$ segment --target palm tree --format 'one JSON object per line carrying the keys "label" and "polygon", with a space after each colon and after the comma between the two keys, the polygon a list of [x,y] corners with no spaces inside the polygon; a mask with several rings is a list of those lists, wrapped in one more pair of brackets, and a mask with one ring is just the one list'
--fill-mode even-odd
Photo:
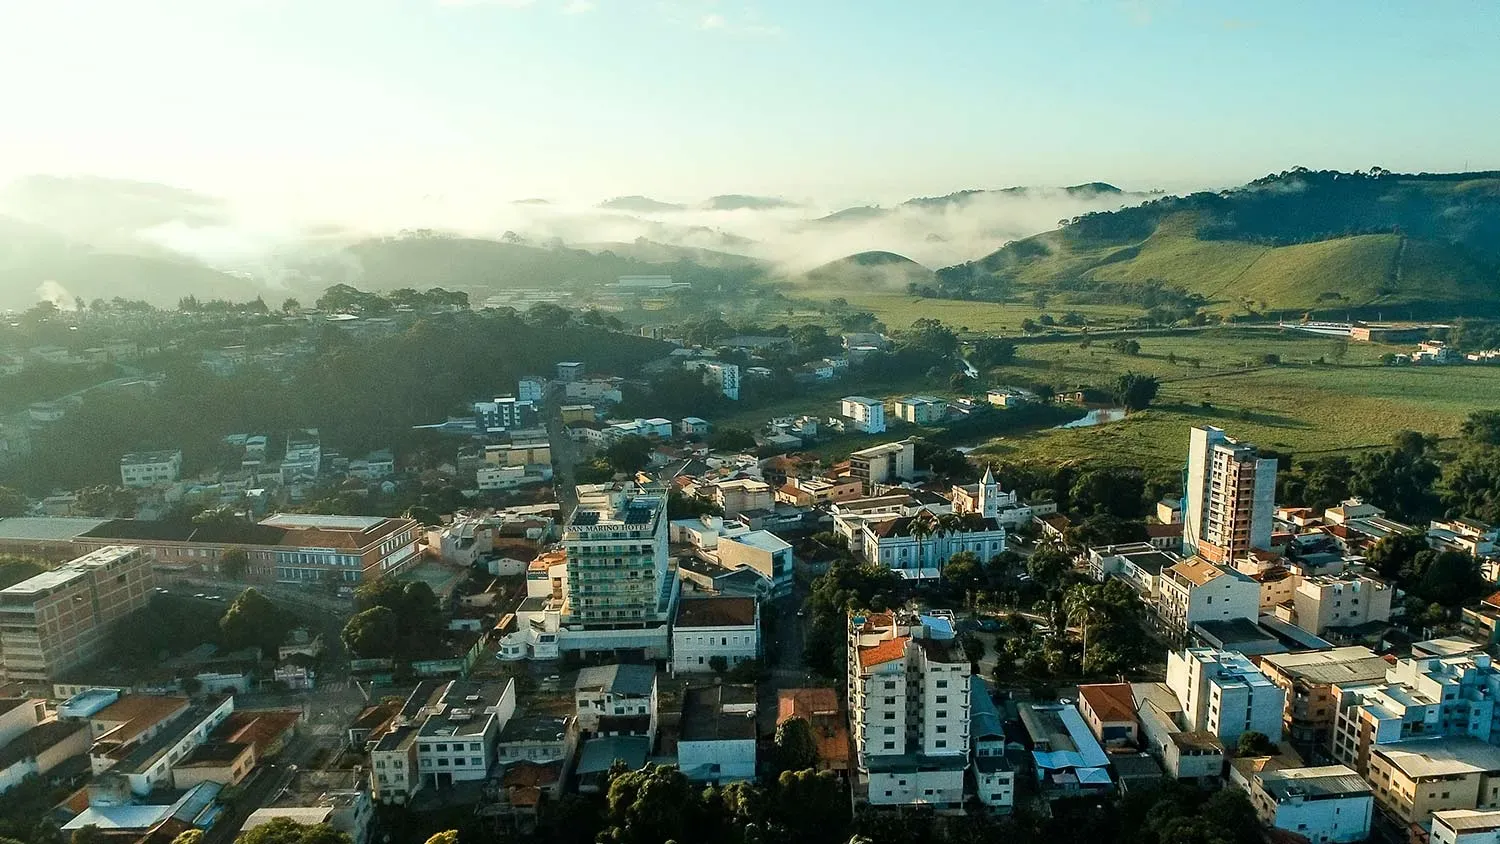
{"label": "palm tree", "polygon": [[920,514],[912,519],[909,530],[911,535],[916,542],[917,547],[916,562],[916,568],[922,568],[923,550],[923,541],[934,534],[934,527],[930,521]]}
{"label": "palm tree", "polygon": [[1099,620],[1105,615],[1103,596],[1098,588],[1083,584],[1079,584],[1070,588],[1064,596],[1063,607],[1069,623],[1079,625],[1082,631],[1083,649],[1081,660],[1081,669],[1086,672],[1088,668],[1089,653],[1088,648],[1088,637],[1090,624]]}

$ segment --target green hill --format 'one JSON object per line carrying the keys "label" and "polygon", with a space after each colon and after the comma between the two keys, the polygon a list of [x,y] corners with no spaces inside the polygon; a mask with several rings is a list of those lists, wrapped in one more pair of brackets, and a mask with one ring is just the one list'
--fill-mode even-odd
{"label": "green hill", "polygon": [[1163,198],[1118,211],[1092,213],[1070,220],[1061,229],[1013,242],[976,262],[938,270],[936,292],[941,296],[1001,300],[1037,290],[1061,296],[1060,301],[1159,304],[1152,299],[1200,299],[1209,310],[1231,313],[1301,310],[1366,313],[1390,310],[1435,314],[1500,312],[1500,173],[1396,175],[1380,171],[1352,174],[1296,170],[1262,179],[1235,190]]}
{"label": "green hill", "polygon": [[191,294],[202,298],[249,298],[259,292],[255,284],[197,263],[188,258],[169,255],[127,254],[78,242],[40,226],[0,217],[0,307],[28,308],[40,298],[39,288],[50,281],[62,287],[64,295],[89,300],[118,297],[148,301],[160,305],[174,305],[180,298]]}
{"label": "green hill", "polygon": [[[366,240],[353,245],[332,257],[308,262],[299,269],[317,286],[345,282],[376,292],[407,287],[425,289],[435,286],[477,295],[518,288],[588,287],[614,283],[620,275],[669,274],[680,282],[713,284],[734,283],[760,275],[759,263],[726,255],[717,267],[689,260],[696,250],[622,243],[620,250],[664,259],[650,262],[611,251],[606,243],[599,251],[560,247],[554,248],[482,239],[429,234]],[[707,258],[710,254],[704,249],[699,257]]]}
{"label": "green hill", "polygon": [[883,289],[904,290],[911,284],[930,284],[935,277],[932,270],[902,255],[881,251],[868,251],[840,258],[808,271],[804,276],[807,280],[822,287],[847,286],[867,291]]}

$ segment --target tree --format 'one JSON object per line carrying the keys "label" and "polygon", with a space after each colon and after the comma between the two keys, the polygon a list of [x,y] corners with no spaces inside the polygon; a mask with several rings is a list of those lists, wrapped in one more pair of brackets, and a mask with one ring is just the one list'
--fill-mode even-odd
{"label": "tree", "polygon": [[1417,555],[1413,562],[1413,568],[1421,572],[1420,581],[1413,586],[1414,593],[1445,607],[1456,607],[1482,595],[1488,590],[1476,558],[1463,551],[1439,551],[1427,550]]}
{"label": "tree", "polygon": [[1276,745],[1263,733],[1256,731],[1247,731],[1240,734],[1237,746],[1236,755],[1242,757],[1250,757],[1275,755],[1278,751]]}
{"label": "tree", "polygon": [[692,790],[685,775],[677,768],[647,764],[643,769],[616,774],[610,781],[606,799],[606,827],[599,837],[600,844],[662,844],[669,841],[681,841],[688,830],[690,815],[685,809],[694,803]]}
{"label": "tree", "polygon": [[1008,365],[1015,360],[1017,349],[1013,341],[1002,338],[985,338],[974,343],[971,359],[974,364],[979,367],[992,367]]}
{"label": "tree", "polygon": [[282,312],[288,314],[293,314],[299,312],[302,306],[299,300],[295,298],[288,298],[283,301],[281,308]]}
{"label": "tree", "polygon": [[1145,525],[1142,521],[1121,518],[1107,513],[1099,513],[1088,517],[1065,530],[1065,540],[1071,545],[1079,547],[1089,547],[1147,541],[1150,537]]}
{"label": "tree", "polygon": [[754,449],[756,445],[755,438],[750,432],[740,428],[726,427],[717,430],[711,433],[708,442],[710,449],[717,451],[740,451]]}
{"label": "tree", "polygon": [[1155,400],[1160,386],[1156,376],[1128,373],[1118,377],[1115,383],[1113,392],[1115,400],[1129,412],[1144,410]]}
{"label": "tree", "polygon": [[1049,587],[1057,583],[1071,566],[1072,560],[1066,552],[1051,546],[1044,546],[1036,550],[1027,560],[1027,572],[1040,585]]}
{"label": "tree", "polygon": [[202,844],[204,834],[202,830],[197,828],[184,831],[173,839],[171,844]]}
{"label": "tree", "polygon": [[233,601],[219,621],[219,627],[223,646],[230,651],[252,646],[258,647],[262,652],[274,651],[284,639],[292,624],[290,617],[255,588],[248,588]]}
{"label": "tree", "polygon": [[234,580],[242,579],[248,570],[250,561],[247,552],[237,548],[232,548],[224,553],[219,562],[219,570],[222,575]]}
{"label": "tree", "polygon": [[942,579],[953,586],[959,594],[964,595],[981,587],[985,581],[982,563],[972,551],[961,551],[951,556],[941,570]]}
{"label": "tree", "polygon": [[631,435],[623,437],[608,446],[604,452],[604,456],[609,465],[616,473],[633,474],[642,469],[648,464],[653,448],[649,440],[643,437]]}
{"label": "tree", "polygon": [[353,615],[342,630],[341,639],[347,649],[357,658],[374,658],[391,656],[399,637],[399,626],[396,613],[388,607],[377,606]]}
{"label": "tree", "polygon": [[1400,582],[1404,572],[1409,570],[1418,554],[1429,549],[1425,533],[1415,530],[1408,532],[1387,535],[1376,542],[1367,553],[1367,562],[1381,577],[1396,583]]}
{"label": "tree", "polygon": [[1134,339],[1119,338],[1113,341],[1109,346],[1114,350],[1130,356],[1137,356],[1140,352],[1140,345],[1138,341]]}
{"label": "tree", "polygon": [[459,844],[460,838],[458,830],[454,829],[436,833],[427,839],[426,844]]}
{"label": "tree", "polygon": [[235,844],[353,844],[348,834],[335,829],[327,823],[307,825],[283,817],[273,819],[242,834],[235,840]]}
{"label": "tree", "polygon": [[0,518],[22,516],[27,512],[28,508],[27,498],[18,491],[12,488],[0,486]]}
{"label": "tree", "polygon": [[790,842],[809,842],[829,839],[846,828],[849,820],[849,798],[846,788],[832,771],[801,770],[783,771],[777,779],[771,803],[768,822],[781,830],[780,840]]}
{"label": "tree", "polygon": [[810,723],[801,717],[795,717],[782,722],[775,731],[774,758],[778,769],[782,771],[799,771],[816,767],[819,758],[817,742]]}
{"label": "tree", "polygon": [[958,637],[958,641],[964,652],[967,660],[975,667],[979,664],[986,654],[985,641],[974,635],[966,633]]}
{"label": "tree", "polygon": [[1107,466],[1088,471],[1079,476],[1071,488],[1070,499],[1074,510],[1083,515],[1105,515],[1123,519],[1139,518],[1144,515],[1145,478],[1140,470],[1128,467]]}
{"label": "tree", "polygon": [[105,836],[99,827],[93,824],[89,824],[74,830],[70,838],[70,844],[101,844],[105,840]]}

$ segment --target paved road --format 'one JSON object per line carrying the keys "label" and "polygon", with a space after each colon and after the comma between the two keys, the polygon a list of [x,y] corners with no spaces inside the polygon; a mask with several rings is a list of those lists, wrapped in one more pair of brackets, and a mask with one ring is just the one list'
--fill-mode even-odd
{"label": "paved road", "polygon": [[559,524],[566,524],[577,505],[576,484],[574,468],[581,457],[579,444],[571,440],[562,421],[561,408],[563,395],[561,387],[554,385],[549,390],[545,405],[546,423],[553,464],[553,482],[555,497],[559,505]]}

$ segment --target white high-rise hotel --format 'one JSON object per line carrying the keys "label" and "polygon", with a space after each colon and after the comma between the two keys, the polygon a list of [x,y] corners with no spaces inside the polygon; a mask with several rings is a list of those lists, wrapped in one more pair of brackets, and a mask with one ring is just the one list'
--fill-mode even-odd
{"label": "white high-rise hotel", "polygon": [[956,643],[951,617],[919,615],[911,610],[850,616],[848,656],[848,705],[856,748],[859,791],[872,805],[925,804],[956,808],[962,806],[969,749],[971,664]]}
{"label": "white high-rise hotel", "polygon": [[676,572],[669,569],[668,532],[665,496],[628,485],[599,484],[577,486],[579,504],[562,533],[566,555],[566,596],[561,615],[563,649],[590,652],[612,652],[622,658],[667,659],[670,643],[668,626],[679,595]]}
{"label": "white high-rise hotel", "polygon": [[1252,549],[1269,549],[1273,525],[1276,460],[1259,457],[1256,446],[1231,439],[1223,430],[1208,425],[1191,429],[1189,454],[1185,474],[1183,509],[1184,550],[1215,563],[1228,563]]}

